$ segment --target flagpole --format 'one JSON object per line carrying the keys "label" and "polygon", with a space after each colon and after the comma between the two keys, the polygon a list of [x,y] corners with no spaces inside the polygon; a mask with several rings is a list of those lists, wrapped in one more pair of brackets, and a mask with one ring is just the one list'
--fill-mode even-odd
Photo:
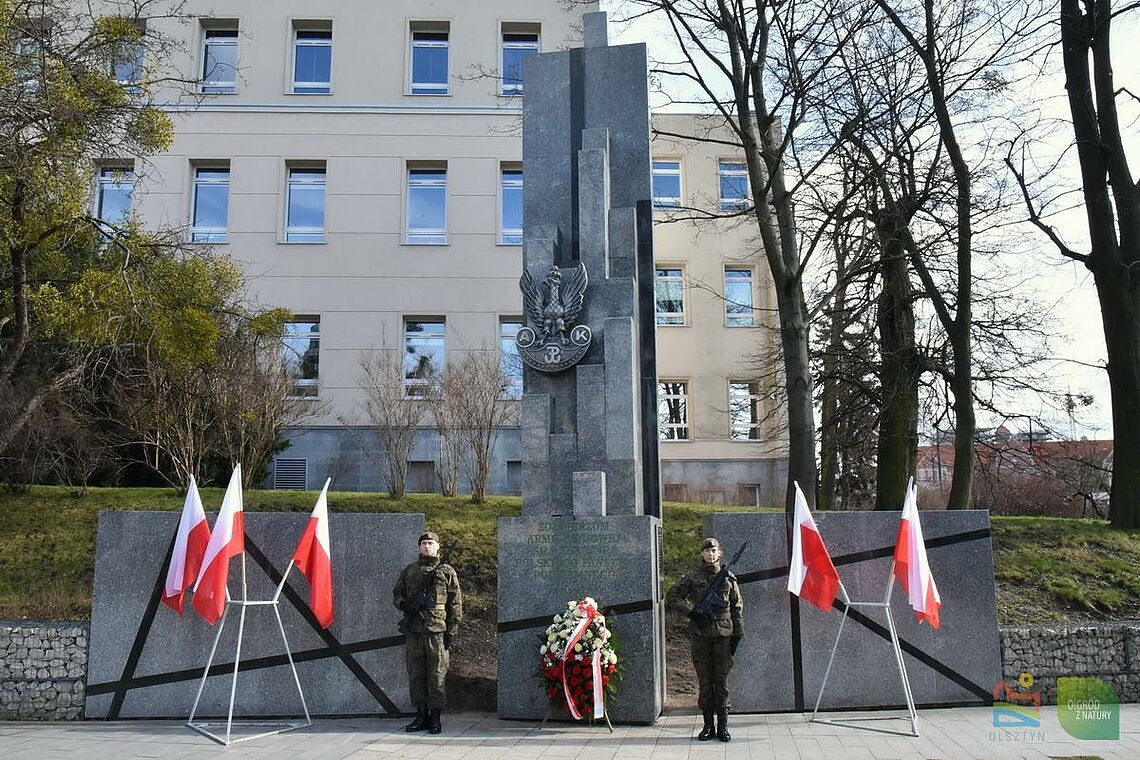
{"label": "flagpole", "polygon": [[275,604],[281,595],[283,588],[290,573],[295,564],[295,558],[291,559],[277,587],[272,600]]}
{"label": "flagpole", "polygon": [[831,670],[845,623],[848,617],[851,602],[848,594],[842,581],[840,581],[839,589],[843,599],[844,604],[844,608],[841,620],[824,675],[813,711],[811,720],[815,720]]}
{"label": "flagpole", "polygon": [[191,728],[195,728],[193,723],[196,712],[217,648],[226,620],[229,607],[227,603],[220,621],[218,627],[208,658],[187,723]]}

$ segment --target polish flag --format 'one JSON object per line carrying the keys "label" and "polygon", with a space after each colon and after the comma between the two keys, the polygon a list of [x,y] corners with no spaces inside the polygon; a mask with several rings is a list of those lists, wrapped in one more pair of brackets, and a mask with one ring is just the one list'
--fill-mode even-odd
{"label": "polish flag", "polygon": [[183,613],[184,594],[196,581],[210,537],[210,530],[194,477],[191,476],[166,576],[162,601],[179,614]]}
{"label": "polish flag", "polygon": [[821,537],[799,485],[795,483],[795,511],[792,532],[792,550],[787,590],[825,611],[831,610],[840,586],[839,577]]}
{"label": "polish flag", "polygon": [[327,499],[327,490],[331,481],[329,477],[324,485],[293,557],[295,564],[309,581],[309,606],[323,629],[328,627],[333,619],[333,597]]}
{"label": "polish flag", "polygon": [[239,463],[235,468],[224,496],[218,517],[214,525],[206,551],[201,572],[194,588],[193,606],[198,613],[213,626],[224,613],[230,559],[244,552],[244,528],[241,468]]}
{"label": "polish flag", "polygon": [[907,594],[909,602],[920,622],[925,620],[935,629],[940,627],[939,610],[941,603],[939,593],[929,567],[917,506],[917,487],[912,478],[909,483],[900,522],[894,557],[894,575]]}

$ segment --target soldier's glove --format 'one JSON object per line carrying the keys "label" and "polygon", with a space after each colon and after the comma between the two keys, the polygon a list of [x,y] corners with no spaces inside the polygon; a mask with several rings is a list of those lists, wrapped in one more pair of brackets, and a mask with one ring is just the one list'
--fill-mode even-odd
{"label": "soldier's glove", "polygon": [[743,638],[743,635],[735,635],[731,637],[730,650],[730,655],[735,656],[738,647]]}
{"label": "soldier's glove", "polygon": [[445,632],[443,635],[443,644],[444,648],[449,650],[452,643],[453,638],[453,634],[450,632]]}

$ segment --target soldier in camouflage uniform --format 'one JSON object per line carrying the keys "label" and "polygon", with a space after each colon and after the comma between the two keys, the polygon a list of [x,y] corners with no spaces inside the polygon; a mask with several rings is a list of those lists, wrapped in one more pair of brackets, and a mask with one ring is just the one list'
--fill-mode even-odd
{"label": "soldier in camouflage uniform", "polygon": [[422,534],[419,540],[420,556],[400,573],[393,590],[394,605],[405,614],[400,629],[406,636],[406,662],[411,700],[417,711],[417,717],[404,728],[410,732],[426,730],[433,734],[441,733],[440,714],[445,702],[444,682],[449,665],[449,649],[456,629],[462,617],[462,598],[457,572],[449,565],[441,562],[439,555],[439,538],[434,532]]}
{"label": "soldier in camouflage uniform", "polygon": [[[736,649],[743,636],[742,601],[739,584],[730,571],[720,589],[720,596],[727,604],[716,620],[696,619],[690,616],[689,628],[692,660],[698,677],[699,687],[698,703],[703,715],[704,725],[697,738],[703,742],[714,737],[725,743],[731,740],[727,720],[730,701],[727,686],[727,679]],[[671,609],[688,612],[704,598],[711,579],[721,570],[722,550],[720,543],[714,538],[707,538],[702,544],[700,554],[702,561],[700,566],[686,573],[667,595],[667,603]],[[713,725],[716,711],[717,725]]]}

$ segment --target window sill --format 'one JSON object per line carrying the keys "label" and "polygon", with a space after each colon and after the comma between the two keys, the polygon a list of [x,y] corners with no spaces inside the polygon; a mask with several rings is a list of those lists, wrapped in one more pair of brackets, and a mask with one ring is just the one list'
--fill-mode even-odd
{"label": "window sill", "polygon": [[334,94],[331,90],[328,92],[298,92],[289,90],[282,93],[287,96],[310,97],[327,97]]}
{"label": "window sill", "polygon": [[186,244],[194,246],[208,246],[227,245],[231,243],[228,238],[223,240],[207,241],[202,241],[188,240]]}
{"label": "window sill", "polygon": [[754,329],[759,326],[755,323],[751,324],[725,324],[724,327],[730,329]]}
{"label": "window sill", "polygon": [[410,241],[406,240],[401,241],[400,245],[414,247],[449,247],[450,243],[446,241],[444,242],[424,242]]}
{"label": "window sill", "polygon": [[500,240],[495,244],[499,247],[516,248],[521,248],[524,244],[520,242],[518,243],[510,242],[504,242]]}
{"label": "window sill", "polygon": [[416,93],[409,91],[405,91],[405,97],[428,97],[432,98],[443,97],[451,97],[453,93],[447,92],[419,93]]}
{"label": "window sill", "polygon": [[693,326],[689,323],[675,324],[668,324],[656,323],[656,327],[661,328],[685,328]]}

